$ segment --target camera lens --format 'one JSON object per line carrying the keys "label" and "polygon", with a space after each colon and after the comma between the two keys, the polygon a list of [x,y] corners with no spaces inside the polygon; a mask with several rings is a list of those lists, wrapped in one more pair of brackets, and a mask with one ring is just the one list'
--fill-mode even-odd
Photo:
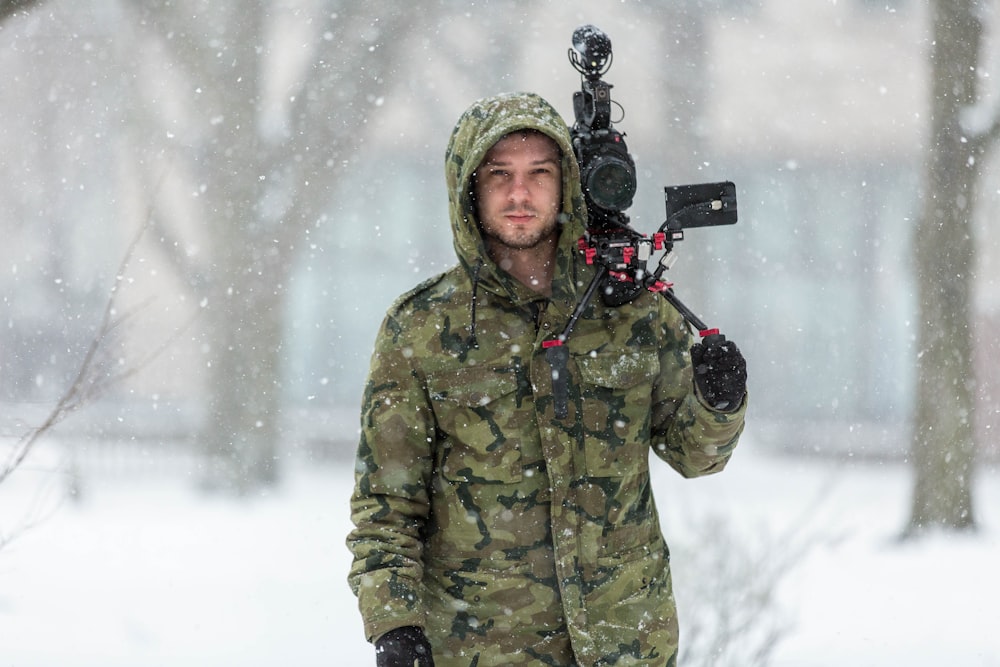
{"label": "camera lens", "polygon": [[634,170],[631,165],[616,156],[608,155],[598,156],[592,163],[586,175],[584,185],[587,193],[594,204],[606,210],[621,211],[626,209],[631,205],[636,189],[636,182]]}

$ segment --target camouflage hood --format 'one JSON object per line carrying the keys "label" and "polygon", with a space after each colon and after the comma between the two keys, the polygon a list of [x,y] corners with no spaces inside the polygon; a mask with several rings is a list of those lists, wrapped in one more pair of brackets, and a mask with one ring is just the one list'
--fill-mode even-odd
{"label": "camouflage hood", "polygon": [[517,130],[530,129],[542,132],[556,142],[562,154],[562,187],[561,232],[557,255],[557,265],[552,287],[554,299],[574,300],[576,293],[572,259],[577,240],[584,233],[586,225],[586,209],[580,185],[579,167],[574,154],[567,126],[558,113],[546,100],[532,93],[507,93],[481,100],[475,103],[462,115],[452,133],[446,153],[445,167],[449,201],[449,212],[455,248],[459,261],[475,278],[480,287],[508,296],[516,302],[538,298],[496,265],[489,257],[480,230],[472,194],[474,173],[491,147],[504,136]]}

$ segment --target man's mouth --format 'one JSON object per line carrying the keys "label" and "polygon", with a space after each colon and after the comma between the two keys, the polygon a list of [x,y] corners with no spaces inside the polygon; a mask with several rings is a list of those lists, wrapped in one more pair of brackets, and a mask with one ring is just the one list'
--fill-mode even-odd
{"label": "man's mouth", "polygon": [[527,212],[511,212],[504,215],[509,221],[515,224],[526,224],[534,220],[535,216],[533,213]]}

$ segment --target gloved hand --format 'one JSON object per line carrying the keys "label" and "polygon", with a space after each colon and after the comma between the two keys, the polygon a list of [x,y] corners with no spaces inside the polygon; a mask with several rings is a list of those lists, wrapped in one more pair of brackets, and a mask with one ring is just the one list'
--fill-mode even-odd
{"label": "gloved hand", "polygon": [[388,631],[375,642],[377,667],[434,667],[434,663],[429,642],[422,628],[414,626],[405,626]]}
{"label": "gloved hand", "polygon": [[694,372],[694,381],[699,391],[707,404],[716,410],[723,411],[736,411],[741,404],[746,393],[747,372],[745,359],[734,342],[728,341],[722,336],[717,334],[708,337],[691,347],[691,356]]}

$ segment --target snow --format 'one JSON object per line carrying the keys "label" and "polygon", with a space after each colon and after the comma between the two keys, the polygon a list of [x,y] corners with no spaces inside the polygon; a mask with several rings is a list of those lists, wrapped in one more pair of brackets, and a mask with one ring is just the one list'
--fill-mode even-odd
{"label": "snow", "polygon": [[[996,527],[1000,514],[1000,470],[983,469],[976,483],[976,505],[981,528],[976,535],[932,534],[917,542],[899,542],[898,536],[908,516],[912,472],[905,464],[768,457],[738,449],[729,469],[718,476],[685,484],[680,500],[686,505],[725,506],[730,522],[767,533],[773,547],[806,548],[806,556],[792,565],[781,583],[779,599],[791,626],[774,659],[773,667],[813,667],[851,664],[855,667],[923,666],[949,664],[965,667],[1000,667],[1000,639],[994,629],[998,617],[994,608],[1000,592],[1000,541]],[[678,498],[676,487],[668,492]]]}
{"label": "snow", "polygon": [[[364,641],[355,602],[345,583],[349,559],[343,540],[350,526],[347,507],[352,467],[344,461],[319,465],[293,464],[283,485],[268,493],[243,500],[200,494],[191,482],[171,475],[99,476],[85,483],[80,501],[52,506],[54,474],[30,465],[0,486],[0,529],[10,531],[12,516],[45,516],[0,550],[0,664],[30,667],[185,665],[373,665],[373,651]],[[1000,470],[985,469],[976,480],[980,532],[971,536],[934,535],[920,542],[900,543],[894,540],[906,518],[911,476],[905,464],[775,457],[759,450],[748,435],[726,472],[711,478],[684,480],[658,465],[654,478],[661,515],[674,551],[675,577],[682,577],[698,544],[688,544],[700,516],[719,515],[749,541],[769,543],[778,556],[794,544],[807,545],[782,578],[777,602],[790,627],[772,662],[773,667],[935,665],[1000,667],[1000,633],[995,632],[1000,560]]]}

